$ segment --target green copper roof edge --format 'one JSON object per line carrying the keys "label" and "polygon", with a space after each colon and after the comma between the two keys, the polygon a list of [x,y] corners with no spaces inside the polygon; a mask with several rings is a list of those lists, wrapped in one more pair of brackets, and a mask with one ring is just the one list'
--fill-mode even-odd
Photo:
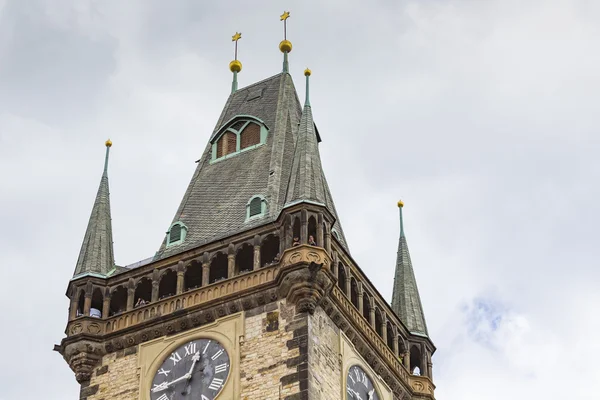
{"label": "green copper roof edge", "polygon": [[303,199],[299,199],[285,204],[283,208],[283,209],[291,207],[298,204],[303,203],[311,204],[319,206],[326,207],[326,204],[323,203],[310,200]]}
{"label": "green copper roof edge", "polygon": [[[82,273],[72,277],[71,280],[72,281],[88,276],[102,278],[106,278],[110,273],[106,275],[101,274],[87,271],[87,272]],[[113,270],[115,269],[114,267]]]}

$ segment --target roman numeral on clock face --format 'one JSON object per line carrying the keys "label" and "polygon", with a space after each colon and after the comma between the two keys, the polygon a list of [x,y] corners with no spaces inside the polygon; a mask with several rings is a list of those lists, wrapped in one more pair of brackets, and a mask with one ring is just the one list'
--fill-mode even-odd
{"label": "roman numeral on clock face", "polygon": [[168,375],[170,372],[170,370],[166,370],[162,368],[157,372],[160,374],[164,374],[162,375],[168,376]]}
{"label": "roman numeral on clock face", "polygon": [[211,340],[209,340],[206,345],[204,349],[203,350],[202,354],[205,354],[211,342]]}
{"label": "roman numeral on clock face", "polygon": [[183,358],[176,352],[172,354],[170,358],[173,362],[173,365],[175,365]]}
{"label": "roman numeral on clock face", "polygon": [[183,348],[185,348],[185,354],[184,356],[196,354],[196,344],[197,343],[193,342]]}
{"label": "roman numeral on clock face", "polygon": [[218,373],[226,371],[227,367],[227,364],[223,363],[215,367],[215,373]]}
{"label": "roman numeral on clock face", "polygon": [[157,400],[170,400],[167,396],[166,394],[162,394]]}
{"label": "roman numeral on clock face", "polygon": [[211,400],[209,398],[204,395],[201,395],[201,400]]}
{"label": "roman numeral on clock face", "polygon": [[223,355],[224,350],[222,349],[220,350],[211,357],[212,360],[216,360],[222,353]]}
{"label": "roman numeral on clock face", "polygon": [[209,384],[209,389],[216,390],[220,389],[224,381],[223,379],[215,378],[213,378],[213,379],[210,385]]}

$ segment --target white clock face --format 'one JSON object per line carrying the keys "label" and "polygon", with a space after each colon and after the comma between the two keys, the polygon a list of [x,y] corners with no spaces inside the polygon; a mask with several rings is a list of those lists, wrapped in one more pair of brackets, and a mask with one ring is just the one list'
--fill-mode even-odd
{"label": "white clock face", "polygon": [[209,339],[198,339],[185,343],[168,355],[155,374],[150,391],[150,400],[212,400],[216,398],[227,380],[230,370],[230,359],[226,350],[218,341]]}
{"label": "white clock face", "polygon": [[348,371],[346,385],[346,398],[349,400],[380,400],[371,379],[361,367],[357,365],[353,365]]}

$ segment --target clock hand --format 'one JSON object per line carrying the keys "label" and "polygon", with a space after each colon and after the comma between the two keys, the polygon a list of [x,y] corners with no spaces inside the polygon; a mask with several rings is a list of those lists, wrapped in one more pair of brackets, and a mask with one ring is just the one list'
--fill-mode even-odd
{"label": "clock hand", "polygon": [[188,373],[170,382],[164,382],[152,389],[151,391],[155,393],[161,391],[165,390],[170,386],[176,383],[185,379],[189,379],[190,375],[189,373]]}
{"label": "clock hand", "polygon": [[192,365],[189,371],[186,375],[188,380],[191,379],[193,370],[196,364],[200,359],[200,353],[198,352],[192,357],[192,361],[193,359]]}

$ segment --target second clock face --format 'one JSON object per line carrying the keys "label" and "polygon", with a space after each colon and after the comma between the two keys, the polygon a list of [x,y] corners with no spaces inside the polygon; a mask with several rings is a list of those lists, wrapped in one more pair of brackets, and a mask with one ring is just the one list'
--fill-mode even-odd
{"label": "second clock face", "polygon": [[216,398],[227,380],[230,369],[230,358],[224,347],[217,341],[209,339],[198,339],[186,343],[173,351],[164,361],[155,374],[150,391],[150,399],[155,400],[212,400]]}
{"label": "second clock face", "polygon": [[380,400],[371,380],[364,370],[359,365],[353,365],[348,372],[346,384],[347,385],[346,390],[348,400]]}

